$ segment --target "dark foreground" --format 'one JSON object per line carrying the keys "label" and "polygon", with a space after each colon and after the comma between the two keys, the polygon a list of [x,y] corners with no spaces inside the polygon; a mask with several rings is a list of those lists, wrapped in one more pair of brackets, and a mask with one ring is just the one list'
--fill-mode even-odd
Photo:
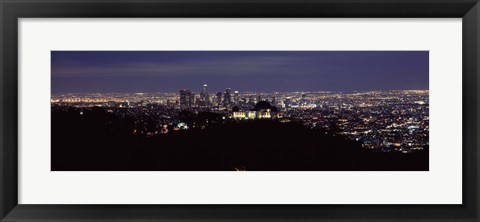
{"label": "dark foreground", "polygon": [[428,148],[408,154],[393,152],[373,152],[361,147],[361,143],[348,140],[341,136],[328,133],[321,129],[310,129],[298,123],[281,123],[274,120],[219,124],[206,129],[193,129],[180,131],[149,137],[133,134],[127,122],[116,115],[99,110],[79,116],[78,111],[64,112],[56,111],[52,113],[52,171],[229,171],[236,170],[259,171],[421,171],[428,170],[429,162]]}

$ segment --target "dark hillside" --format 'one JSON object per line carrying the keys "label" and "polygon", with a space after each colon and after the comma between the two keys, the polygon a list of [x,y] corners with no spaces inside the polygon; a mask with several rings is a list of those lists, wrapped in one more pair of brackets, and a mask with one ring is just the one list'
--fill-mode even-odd
{"label": "dark hillside", "polygon": [[361,147],[361,143],[348,140],[341,136],[326,132],[320,129],[311,129],[298,123],[283,123],[271,120],[219,124],[203,129],[180,130],[150,137],[132,134],[133,120],[126,117],[122,118],[99,109],[79,115],[76,111],[52,111],[52,170],[57,171],[84,170],[124,170],[147,171],[229,171],[238,169],[252,171],[352,171],[373,170],[377,171],[390,170],[428,170],[428,149],[406,154],[394,152],[386,153],[372,152]]}

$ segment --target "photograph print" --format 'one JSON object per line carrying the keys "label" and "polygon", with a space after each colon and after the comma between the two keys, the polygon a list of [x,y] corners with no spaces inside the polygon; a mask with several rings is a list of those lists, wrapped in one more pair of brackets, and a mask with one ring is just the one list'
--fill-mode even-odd
{"label": "photograph print", "polygon": [[51,51],[51,171],[429,171],[429,51]]}

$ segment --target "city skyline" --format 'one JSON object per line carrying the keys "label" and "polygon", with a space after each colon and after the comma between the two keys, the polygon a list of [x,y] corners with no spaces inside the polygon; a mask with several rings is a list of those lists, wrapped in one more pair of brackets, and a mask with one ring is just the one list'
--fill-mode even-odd
{"label": "city skyline", "polygon": [[52,129],[51,171],[75,170],[92,171],[122,170],[127,171],[351,171],[429,171],[429,51],[52,51],[51,108]]}
{"label": "city skyline", "polygon": [[71,93],[106,93],[110,92],[131,93],[177,92],[181,89],[187,89],[199,93],[203,84],[208,84],[211,92],[224,91],[227,87],[237,91],[248,92],[353,91],[396,90],[428,90],[428,51],[114,51],[52,51],[52,94]]}
{"label": "city skyline", "polygon": [[[328,90],[306,91],[300,91],[302,90],[294,91],[280,91],[282,90],[274,91],[262,91],[258,90],[254,91],[253,90],[249,91],[241,91],[237,90],[233,87],[228,87],[220,90],[210,91],[210,93],[223,92],[227,89],[231,89],[233,91],[237,91],[242,94],[267,93],[344,93],[367,92],[372,92],[379,91],[377,92],[387,91],[429,91],[429,89],[399,89],[377,90]],[[193,89],[187,88],[179,88],[178,90],[170,91],[158,91],[144,92],[140,91],[124,92],[117,92],[113,91],[109,92],[61,92],[53,93],[52,96],[56,96],[72,94],[84,95],[95,94],[169,94],[174,93],[178,94],[182,90],[188,90],[197,95],[202,92],[201,86]]]}

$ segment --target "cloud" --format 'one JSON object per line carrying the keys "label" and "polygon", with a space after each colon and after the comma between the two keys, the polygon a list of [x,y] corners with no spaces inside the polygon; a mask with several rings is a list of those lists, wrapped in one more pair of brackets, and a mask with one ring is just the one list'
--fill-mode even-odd
{"label": "cloud", "polygon": [[52,75],[56,77],[83,77],[100,76],[104,77],[125,76],[176,76],[180,75],[185,76],[192,76],[205,74],[214,75],[243,75],[269,73],[279,71],[288,66],[294,66],[300,62],[306,62],[307,58],[291,56],[245,56],[227,57],[223,58],[219,57],[200,58],[197,60],[182,60],[170,62],[160,61],[137,61],[119,62],[93,63],[82,61],[72,61],[70,60],[66,62],[52,63]]}

